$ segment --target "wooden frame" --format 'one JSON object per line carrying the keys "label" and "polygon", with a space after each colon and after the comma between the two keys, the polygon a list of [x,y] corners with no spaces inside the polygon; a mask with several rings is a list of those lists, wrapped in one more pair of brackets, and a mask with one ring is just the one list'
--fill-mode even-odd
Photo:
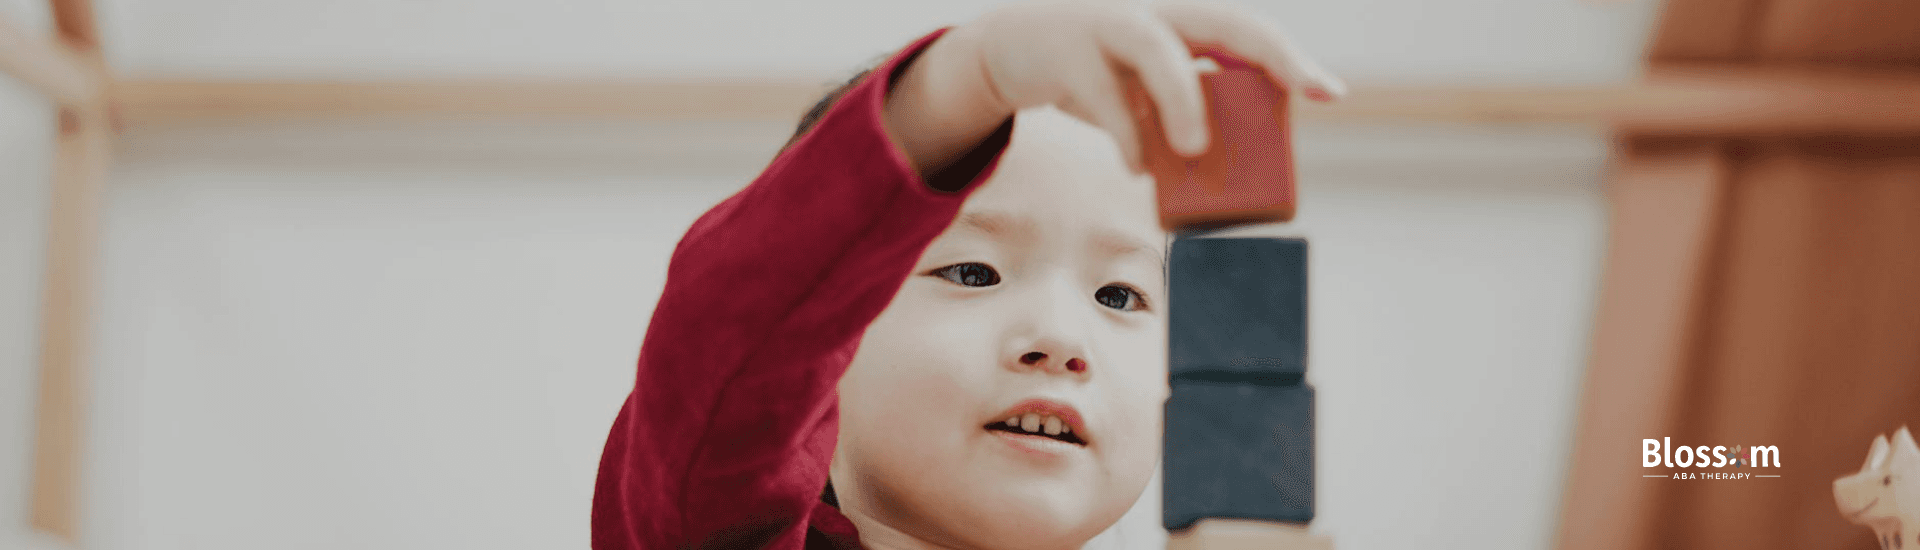
{"label": "wooden frame", "polygon": [[103,84],[95,73],[86,69],[83,54],[63,41],[32,38],[21,28],[0,17],[0,72],[14,75],[28,85],[58,102],[65,104],[82,104],[98,101],[103,94]]}
{"label": "wooden frame", "polygon": [[0,72],[11,73],[58,104],[59,130],[54,164],[40,322],[39,373],[29,499],[29,525],[70,546],[79,545],[81,464],[86,386],[85,359],[92,289],[91,278],[102,187],[108,170],[111,133],[106,91],[109,86],[89,0],[52,0],[56,36],[46,38],[31,37],[18,26],[0,20]]}
{"label": "wooden frame", "polygon": [[[1699,133],[1740,135],[1813,132],[1890,133],[1919,131],[1920,79],[1908,73],[1698,66],[1660,68],[1633,85],[1573,87],[1356,86],[1350,97],[1334,105],[1297,101],[1297,121],[1339,124],[1579,124],[1612,125],[1637,134]],[[826,90],[822,80],[593,81],[451,81],[379,82],[135,80],[118,83],[113,97],[130,125],[201,119],[297,119],[381,116],[591,117],[646,121],[771,119],[791,120]]]}
{"label": "wooden frame", "polygon": [[62,107],[52,190],[41,316],[40,373],[31,487],[30,525],[69,543],[78,542],[80,519],[80,471],[85,404],[87,340],[92,299],[92,278],[102,189],[108,169],[111,134],[104,109]]}

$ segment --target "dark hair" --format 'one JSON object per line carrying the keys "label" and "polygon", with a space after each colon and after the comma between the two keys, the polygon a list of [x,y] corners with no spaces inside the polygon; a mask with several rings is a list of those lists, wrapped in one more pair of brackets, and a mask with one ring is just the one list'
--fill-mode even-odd
{"label": "dark hair", "polygon": [[846,81],[840,84],[817,100],[807,112],[800,118],[794,132],[785,145],[789,146],[810,131],[838,100],[858,84],[871,73],[872,68],[861,70]]}

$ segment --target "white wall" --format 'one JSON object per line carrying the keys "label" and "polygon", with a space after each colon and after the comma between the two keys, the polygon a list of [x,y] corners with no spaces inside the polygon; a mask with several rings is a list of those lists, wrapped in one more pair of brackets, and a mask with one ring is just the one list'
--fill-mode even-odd
{"label": "white wall", "polygon": [[[346,124],[149,128],[128,134],[111,198],[88,482],[91,549],[395,548],[582,548],[599,445],[630,381],[634,355],[671,246],[696,215],[743,183],[781,138],[785,127],[748,125],[677,127],[451,123],[424,125]],[[1346,549],[1464,546],[1518,549],[1546,545],[1556,511],[1603,229],[1596,183],[1602,145],[1593,134],[1383,128],[1301,130],[1302,213],[1296,225],[1252,230],[1307,235],[1313,240],[1311,376],[1320,391],[1320,530]],[[1132,517],[1119,548],[1152,547],[1156,516]]]}
{"label": "white wall", "polygon": [[[100,377],[133,381],[98,400],[100,447],[92,473],[117,487],[94,492],[91,534],[102,548],[584,548],[589,505],[600,444],[632,380],[632,364],[673,243],[694,217],[740,183],[737,178],[685,175],[643,176],[627,158],[488,162],[489,146],[452,146],[475,129],[354,128],[350,126],[153,131],[130,135],[112,207]],[[593,128],[544,129],[562,144]],[[407,146],[414,139],[437,144],[437,152]]]}
{"label": "white wall", "polygon": [[[961,23],[1004,0],[907,1],[883,0],[784,1],[636,0],[412,0],[404,2],[370,0],[96,0],[101,3],[111,61],[133,74],[156,75],[341,77],[512,74],[630,76],[657,74],[756,75],[770,72],[838,76],[936,27]],[[1586,0],[1249,0],[1245,3],[1281,22],[1301,46],[1341,74],[1360,80],[1499,80],[1535,82],[1595,82],[1624,80],[1637,72],[1646,28],[1661,1],[1598,2]]]}

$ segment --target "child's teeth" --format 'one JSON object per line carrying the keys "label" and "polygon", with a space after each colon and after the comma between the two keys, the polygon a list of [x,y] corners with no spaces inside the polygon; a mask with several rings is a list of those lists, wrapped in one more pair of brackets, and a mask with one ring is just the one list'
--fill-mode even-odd
{"label": "child's teeth", "polygon": [[1021,423],[1021,416],[1013,416],[1006,420],[1004,423],[1011,427],[1019,427]]}
{"label": "child's teeth", "polygon": [[1022,417],[1021,427],[1024,431],[1031,432],[1037,432],[1040,426],[1041,421],[1039,415],[1034,413],[1029,413]]}
{"label": "child's teeth", "polygon": [[1049,435],[1059,435],[1062,431],[1062,423],[1060,418],[1048,416],[1045,421],[1045,433]]}

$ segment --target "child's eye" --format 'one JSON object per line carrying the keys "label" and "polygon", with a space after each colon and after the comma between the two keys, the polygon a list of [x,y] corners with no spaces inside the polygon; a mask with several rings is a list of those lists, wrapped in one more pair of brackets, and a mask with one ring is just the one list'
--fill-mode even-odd
{"label": "child's eye", "polygon": [[1095,294],[1096,301],[1110,308],[1126,311],[1146,309],[1145,297],[1137,291],[1123,286],[1109,285],[1098,289]]}
{"label": "child's eye", "polygon": [[1000,276],[993,268],[984,264],[975,262],[968,262],[940,268],[930,273],[959,285],[970,287],[984,287],[996,285],[1000,282]]}

